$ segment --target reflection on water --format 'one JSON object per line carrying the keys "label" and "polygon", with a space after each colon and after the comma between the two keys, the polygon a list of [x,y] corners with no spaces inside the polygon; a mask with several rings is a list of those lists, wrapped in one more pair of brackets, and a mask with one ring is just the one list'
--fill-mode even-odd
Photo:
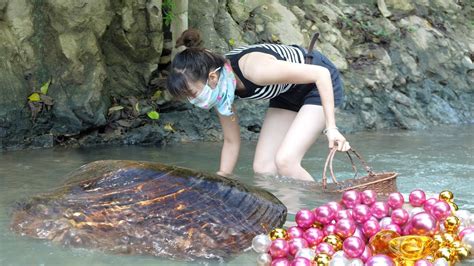
{"label": "reflection on water", "polygon": [[[159,264],[180,265],[185,263],[167,261],[151,257],[110,255],[88,250],[60,248],[44,241],[33,240],[15,235],[9,231],[9,212],[15,201],[45,191],[61,184],[64,175],[82,165],[92,161],[104,159],[121,159],[155,161],[207,171],[216,171],[219,164],[220,143],[190,143],[159,148],[130,146],[125,147],[74,149],[57,149],[9,152],[0,154],[0,265],[139,265],[155,265]],[[346,136],[355,147],[376,171],[394,171],[399,173],[398,187],[404,194],[415,188],[421,188],[431,193],[436,193],[444,189],[454,191],[456,203],[462,208],[474,211],[474,201],[473,196],[474,184],[474,137],[472,133],[473,126],[457,128],[439,128],[435,130],[419,132],[403,131],[395,131],[371,133],[360,133]],[[334,197],[323,193],[313,186],[304,183],[283,178],[261,177],[254,177],[251,168],[255,143],[243,143],[239,162],[235,173],[243,182],[265,188],[273,193],[288,207],[290,224],[297,210],[304,208],[314,208],[324,202],[335,199]],[[320,179],[327,150],[326,141],[322,139],[308,152],[303,164],[316,179]],[[343,179],[352,176],[350,164],[343,155],[337,155],[334,166],[337,177]],[[245,265],[254,264],[255,256],[251,251],[229,261],[230,265]]]}

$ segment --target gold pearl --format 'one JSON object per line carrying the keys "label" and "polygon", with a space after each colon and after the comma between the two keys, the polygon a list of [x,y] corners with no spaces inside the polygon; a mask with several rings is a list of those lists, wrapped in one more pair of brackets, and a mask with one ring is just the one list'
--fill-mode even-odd
{"label": "gold pearl", "polygon": [[458,239],[457,235],[456,235],[452,233],[445,233],[444,232],[443,237],[445,241],[446,242],[450,245],[457,240],[458,240]]}
{"label": "gold pearl", "polygon": [[456,248],[455,251],[456,252],[458,257],[460,258],[458,259],[463,259],[469,257],[471,252],[470,253],[470,248],[469,250],[466,246],[463,246]]}
{"label": "gold pearl", "polygon": [[458,240],[454,241],[452,244],[451,242],[451,247],[455,249],[456,249],[463,246],[462,242]]}
{"label": "gold pearl", "polygon": [[449,206],[450,205],[452,211],[454,214],[454,212],[459,210],[459,208],[456,203],[452,202],[447,202]]}
{"label": "gold pearl", "polygon": [[453,193],[450,191],[444,190],[446,191],[442,191],[439,195],[439,199],[442,200],[449,202],[453,201],[454,197]]}
{"label": "gold pearl", "polygon": [[434,236],[433,234],[433,249],[437,250],[439,248],[446,245],[445,240],[443,236],[439,234],[435,234]]}
{"label": "gold pearl", "polygon": [[281,228],[276,228],[272,230],[269,235],[272,241],[278,239],[285,239],[285,241],[288,237],[287,231],[285,229]]}
{"label": "gold pearl", "polygon": [[328,266],[331,259],[331,258],[332,257],[325,253],[319,253],[314,259],[315,264],[312,265],[323,266]]}
{"label": "gold pearl", "polygon": [[327,243],[333,246],[334,250],[337,251],[341,250],[342,248],[343,243],[340,237],[336,235],[332,235],[332,234],[323,238],[323,242]]}
{"label": "gold pearl", "polygon": [[435,256],[436,259],[441,258],[445,258],[449,263],[453,258],[454,260],[454,250],[448,247],[442,247],[436,251]]}
{"label": "gold pearl", "polygon": [[324,228],[323,224],[322,224],[318,222],[314,222],[312,226],[312,227],[317,228],[322,230]]}
{"label": "gold pearl", "polygon": [[459,218],[455,216],[448,216],[444,222],[444,226],[447,232],[452,233],[456,232],[460,225],[461,224]]}

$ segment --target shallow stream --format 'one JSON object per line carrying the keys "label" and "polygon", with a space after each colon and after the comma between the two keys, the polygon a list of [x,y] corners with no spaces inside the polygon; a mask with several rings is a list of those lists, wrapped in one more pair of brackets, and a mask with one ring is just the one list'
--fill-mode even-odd
{"label": "shallow stream", "polygon": [[[112,255],[90,250],[62,248],[49,243],[16,235],[9,230],[11,208],[15,202],[29,196],[46,191],[62,183],[66,174],[84,164],[100,159],[118,159],[156,161],[212,172],[216,171],[219,163],[220,143],[189,143],[158,148],[152,147],[127,146],[123,147],[62,148],[8,152],[0,153],[0,265],[181,265],[186,263],[165,260],[152,257]],[[474,126],[434,128],[428,131],[395,131],[359,133],[346,136],[354,147],[359,151],[376,171],[394,171],[399,173],[398,186],[401,193],[407,193],[416,188],[420,188],[430,193],[437,193],[445,189],[451,190],[459,207],[474,212]],[[243,144],[240,159],[235,173],[243,182],[265,188],[275,194],[288,207],[290,223],[294,218],[294,213],[301,208],[313,208],[332,198],[308,187],[285,179],[265,178],[254,178],[252,172],[252,162],[255,143],[249,142]],[[320,178],[327,150],[327,141],[321,138],[308,153],[303,164],[315,178]],[[351,177],[351,168],[343,156],[339,155],[334,169],[340,178]],[[255,253],[247,252],[229,261],[227,265],[255,265]],[[469,261],[462,265],[469,265]]]}

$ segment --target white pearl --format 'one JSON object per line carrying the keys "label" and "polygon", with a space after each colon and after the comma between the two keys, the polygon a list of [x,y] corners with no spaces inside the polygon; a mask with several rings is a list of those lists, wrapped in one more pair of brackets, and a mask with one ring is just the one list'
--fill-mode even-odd
{"label": "white pearl", "polygon": [[310,248],[301,248],[303,249],[299,249],[295,257],[302,257],[306,258],[311,261],[313,261],[316,254],[314,250]]}
{"label": "white pearl", "polygon": [[471,233],[464,235],[463,239],[462,237],[462,242],[467,245],[470,249],[471,254],[474,254],[474,232],[471,232]]}
{"label": "white pearl", "polygon": [[470,222],[470,217],[471,213],[467,210],[458,210],[456,213],[456,215],[459,219],[462,225],[463,224],[464,226],[468,226]]}
{"label": "white pearl", "polygon": [[264,253],[268,252],[269,249],[272,242],[269,236],[264,234],[260,234],[260,235],[255,236],[252,241],[252,248],[258,253]]}
{"label": "white pearl", "polygon": [[350,266],[364,266],[364,262],[360,259],[356,259],[358,258],[351,260],[350,262]]}
{"label": "white pearl", "polygon": [[351,262],[347,259],[342,257],[337,257],[339,258],[332,258],[329,263],[329,266],[351,266]]}
{"label": "white pearl", "polygon": [[267,253],[261,253],[263,254],[259,254],[259,256],[257,258],[257,265],[260,266],[267,266],[271,265],[272,259],[272,257]]}
{"label": "white pearl", "polygon": [[439,258],[435,260],[433,264],[433,266],[449,266],[449,265],[448,261],[444,258]]}
{"label": "white pearl", "polygon": [[470,214],[469,219],[469,225],[474,225],[474,214]]}
{"label": "white pearl", "polygon": [[340,251],[335,252],[332,257],[333,258],[345,258],[345,256],[344,251],[340,250]]}

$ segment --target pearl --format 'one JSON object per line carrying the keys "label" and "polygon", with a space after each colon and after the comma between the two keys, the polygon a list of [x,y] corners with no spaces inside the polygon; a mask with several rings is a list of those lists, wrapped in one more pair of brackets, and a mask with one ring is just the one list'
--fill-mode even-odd
{"label": "pearl", "polygon": [[260,235],[255,236],[252,241],[252,248],[258,253],[264,253],[268,252],[269,249],[272,242],[269,236],[264,234],[260,234]]}
{"label": "pearl", "polygon": [[271,254],[265,253],[261,253],[263,254],[259,254],[259,256],[257,258],[257,265],[260,266],[267,266],[271,265],[272,259],[270,255]]}

